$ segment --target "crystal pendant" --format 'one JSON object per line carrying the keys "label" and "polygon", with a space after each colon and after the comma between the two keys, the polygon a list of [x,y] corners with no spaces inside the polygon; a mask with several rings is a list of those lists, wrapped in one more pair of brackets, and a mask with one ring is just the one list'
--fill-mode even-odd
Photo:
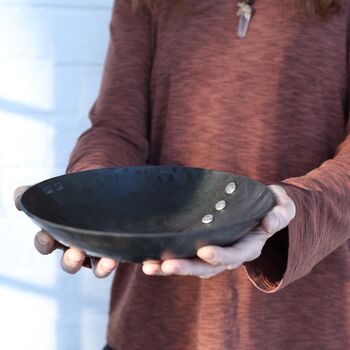
{"label": "crystal pendant", "polygon": [[255,10],[250,3],[246,2],[241,2],[237,4],[239,8],[237,12],[237,16],[239,16],[239,22],[238,27],[237,34],[240,39],[244,39],[246,37],[248,30],[249,25],[254,14]]}

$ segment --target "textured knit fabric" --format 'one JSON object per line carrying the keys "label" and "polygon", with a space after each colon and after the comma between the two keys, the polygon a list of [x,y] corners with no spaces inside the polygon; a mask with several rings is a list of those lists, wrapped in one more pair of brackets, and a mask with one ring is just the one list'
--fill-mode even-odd
{"label": "textured knit fabric", "polygon": [[236,34],[238,19],[236,15],[237,0],[208,1],[184,0],[185,9],[176,8],[170,0],[156,0],[151,10],[133,15],[128,0],[118,0],[113,11],[110,42],[100,95],[91,112],[92,127],[81,136],[73,153],[68,171],[77,171],[97,167],[169,164],[224,170],[248,176],[264,183],[282,185],[296,204],[297,215],[287,228],[269,240],[259,258],[234,271],[227,271],[209,279],[176,276],[154,277],[144,275],[140,265],[122,263],[118,268],[112,290],[108,334],[108,344],[119,350],[307,350],[350,350],[350,143],[348,115],[349,0],[340,12],[325,20],[303,18],[279,0],[257,0],[255,14],[246,39],[240,41]]}

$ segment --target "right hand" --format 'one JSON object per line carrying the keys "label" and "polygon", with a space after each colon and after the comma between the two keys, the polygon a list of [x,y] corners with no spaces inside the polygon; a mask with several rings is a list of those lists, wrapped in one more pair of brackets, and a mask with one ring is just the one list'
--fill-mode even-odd
{"label": "right hand", "polygon": [[[39,231],[36,235],[34,241],[34,245],[38,252],[44,255],[47,255],[58,249],[64,250],[61,261],[61,268],[68,273],[73,274],[77,273],[81,268],[82,266],[89,267],[91,266],[96,277],[100,278],[104,278],[111,274],[116,269],[118,262],[112,259],[106,258],[95,258],[87,257],[85,253],[77,248],[72,247],[70,248],[64,246],[55,240],[45,231]],[[15,189],[14,198],[15,204],[17,209],[20,210],[19,202],[22,195],[30,186],[22,186]],[[91,263],[89,265],[89,259]]]}

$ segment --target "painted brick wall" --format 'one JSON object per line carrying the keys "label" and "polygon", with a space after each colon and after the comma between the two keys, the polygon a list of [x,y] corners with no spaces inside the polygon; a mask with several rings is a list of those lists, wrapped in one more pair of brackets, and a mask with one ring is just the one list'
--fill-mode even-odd
{"label": "painted brick wall", "polygon": [[32,242],[37,229],[25,216],[14,209],[12,201],[12,192],[18,185],[31,184],[64,172],[68,157],[78,135],[89,125],[87,115],[98,91],[102,67],[108,40],[108,28],[113,0],[0,0],[0,249],[0,349],[71,350],[99,350],[104,343],[110,280],[97,280],[86,270],[73,277],[62,272],[59,267],[60,254],[43,257],[35,252]]}

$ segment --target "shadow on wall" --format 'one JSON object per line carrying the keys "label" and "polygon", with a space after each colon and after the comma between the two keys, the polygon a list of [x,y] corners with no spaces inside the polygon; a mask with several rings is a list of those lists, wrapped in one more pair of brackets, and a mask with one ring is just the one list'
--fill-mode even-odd
{"label": "shadow on wall", "polygon": [[[97,6],[90,1],[77,1],[71,2],[60,0],[37,3],[33,0],[14,0],[0,5],[0,149],[5,151],[0,151],[0,232],[7,232],[10,225],[13,230],[12,237],[1,237],[1,246],[10,247],[2,254],[5,262],[16,256],[16,272],[5,267],[0,268],[0,288],[27,297],[50,299],[56,306],[50,310],[40,309],[36,315],[25,315],[26,310],[20,310],[13,325],[21,324],[21,318],[33,320],[25,325],[32,337],[28,339],[18,338],[18,344],[25,344],[30,348],[38,348],[35,339],[48,337],[42,343],[47,345],[41,349],[63,350],[96,349],[96,344],[103,345],[110,281],[98,281],[87,271],[74,276],[67,275],[59,269],[59,254],[48,257],[42,257],[35,253],[31,242],[35,232],[28,232],[28,218],[19,218],[12,204],[12,191],[17,186],[37,182],[64,172],[70,152],[78,136],[88,125],[87,113],[97,94],[108,37],[108,25],[111,13],[112,0],[99,0]],[[55,339],[51,339],[47,328],[53,325],[47,319],[56,320]],[[21,334],[21,330],[7,328],[9,333]],[[14,316],[2,314],[3,323]]]}

